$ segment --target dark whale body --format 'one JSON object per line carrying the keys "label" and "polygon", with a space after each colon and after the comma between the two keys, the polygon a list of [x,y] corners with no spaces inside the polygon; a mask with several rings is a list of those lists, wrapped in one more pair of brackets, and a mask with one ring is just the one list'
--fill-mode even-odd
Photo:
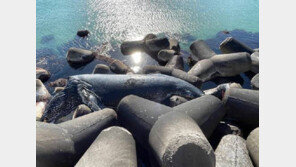
{"label": "dark whale body", "polygon": [[76,109],[77,106],[81,104],[86,104],[94,111],[100,110],[106,106],[115,108],[121,99],[126,96],[133,94],[153,101],[160,102],[174,95],[177,95],[191,99],[199,97],[204,94],[201,90],[186,82],[180,79],[166,75],[158,74],[142,75],[138,74],[130,75],[83,74],[85,75],[78,75],[69,77],[69,81],[65,89],[54,96],[49,103],[41,120],[49,122],[55,121],[59,118],[67,115]]}

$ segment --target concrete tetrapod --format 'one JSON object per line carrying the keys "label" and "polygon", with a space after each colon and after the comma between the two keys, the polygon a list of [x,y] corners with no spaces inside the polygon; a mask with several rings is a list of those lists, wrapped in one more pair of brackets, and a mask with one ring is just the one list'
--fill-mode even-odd
{"label": "concrete tetrapod", "polygon": [[222,42],[219,47],[219,49],[220,49],[222,53],[226,54],[227,53],[244,52],[246,52],[250,54],[251,54],[255,51],[246,45],[237,40],[232,37],[229,37],[227,38],[223,41]]}
{"label": "concrete tetrapod", "polygon": [[179,105],[173,108],[133,95],[130,95],[123,98],[118,105],[117,110],[118,116],[121,124],[131,132],[134,136],[136,141],[140,143],[145,147],[147,147],[147,138],[150,131],[152,127],[159,117],[164,114],[171,111],[177,112],[184,113],[192,117],[195,122],[199,125],[206,136],[209,137],[220,121],[224,117],[225,111],[222,102],[217,98],[211,95],[205,95],[199,98],[197,98]]}
{"label": "concrete tetrapod", "polygon": [[249,135],[247,139],[247,147],[249,151],[251,157],[256,167],[259,167],[259,127],[255,129],[249,134]]}
{"label": "concrete tetrapod", "polygon": [[232,88],[242,88],[240,84],[236,83],[224,83],[226,84],[221,84],[214,88],[203,91],[205,92],[205,94],[213,95],[219,98],[220,99],[222,99],[223,95],[227,89]]}
{"label": "concrete tetrapod", "polygon": [[114,110],[105,108],[106,109],[83,116],[60,124],[50,124],[46,123],[36,122],[36,155],[37,167],[50,167],[54,166],[57,167],[74,166],[82,155],[88,148],[101,131],[106,128],[110,126],[114,125],[117,116]]}
{"label": "concrete tetrapod", "polygon": [[202,81],[197,77],[189,74],[181,70],[167,67],[159,66],[154,66],[150,65],[152,66],[147,66],[143,67],[142,71],[144,74],[155,73],[159,72],[159,73],[175,77],[183,80],[188,82],[197,87],[200,87],[202,83]]}
{"label": "concrete tetrapod", "polygon": [[161,116],[160,116],[152,128],[149,134],[149,143],[154,150],[155,156],[161,166],[166,167],[194,167],[198,166],[207,167],[215,167],[215,157],[214,152],[211,146],[199,127],[194,121],[194,120],[185,114],[178,112],[170,112]]}
{"label": "concrete tetrapod", "polygon": [[235,88],[229,88],[231,89],[227,89],[224,95],[223,100],[227,109],[226,117],[227,119],[236,121],[241,126],[251,130],[259,126],[259,92],[258,90],[254,90]]}
{"label": "concrete tetrapod", "polygon": [[215,55],[217,54],[206,44],[204,40],[198,40],[196,41],[195,41],[191,44],[190,49],[192,53],[191,56],[193,60],[197,62],[204,59],[208,59],[214,56]]}
{"label": "concrete tetrapod", "polygon": [[225,135],[221,140],[216,150],[215,149],[216,161],[216,167],[253,167],[253,165],[248,153],[246,142],[242,137],[235,135]]}
{"label": "concrete tetrapod", "polygon": [[251,55],[252,64],[251,71],[255,73],[259,73],[259,52],[255,52],[252,54]]}
{"label": "concrete tetrapod", "polygon": [[181,55],[174,55],[167,63],[165,66],[166,67],[177,69],[182,70],[184,70],[184,61]]}
{"label": "concrete tetrapod", "polygon": [[216,55],[212,57],[209,59],[205,59],[198,62],[188,71],[188,74],[193,75],[198,77],[204,82],[212,79],[219,76],[224,77],[229,77],[237,75],[241,73],[246,72],[250,70],[252,65],[252,61],[250,56],[251,55],[245,52],[239,52],[241,53],[224,54]]}
{"label": "concrete tetrapod", "polygon": [[80,159],[75,166],[76,167],[133,167],[137,167],[137,162],[136,147],[135,142],[131,133],[125,129],[117,126],[113,126],[103,130]]}
{"label": "concrete tetrapod", "polygon": [[258,90],[259,90],[259,73],[255,75],[251,80],[251,85],[253,89]]}

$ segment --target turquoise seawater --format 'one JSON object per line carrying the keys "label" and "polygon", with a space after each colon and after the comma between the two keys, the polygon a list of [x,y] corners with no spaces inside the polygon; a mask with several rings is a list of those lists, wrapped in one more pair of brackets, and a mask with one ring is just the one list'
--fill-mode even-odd
{"label": "turquoise seawater", "polygon": [[[153,33],[176,38],[181,42],[182,51],[188,52],[190,43],[197,39],[204,39],[219,38],[218,41],[208,41],[212,49],[218,52],[218,43],[228,35],[224,36],[218,33],[223,30],[231,31],[230,36],[235,36],[252,47],[259,47],[259,0],[151,0],[47,0],[36,0],[36,25],[37,29],[36,46],[37,65],[44,67],[44,61],[42,57],[52,55],[46,58],[52,60],[50,65],[55,64],[67,65],[53,60],[58,59],[65,59],[65,55],[68,48],[73,46],[90,49],[100,49],[103,43],[105,48],[105,54],[122,60],[132,66],[133,64],[127,56],[122,56],[118,49],[121,42],[125,40],[131,40],[142,39],[147,33]],[[92,63],[86,67],[76,70],[69,67],[48,67],[52,73],[56,74],[54,78],[81,73],[90,73],[95,63]],[[88,39],[80,39],[76,37],[76,32],[81,29],[87,29],[92,33]]]}

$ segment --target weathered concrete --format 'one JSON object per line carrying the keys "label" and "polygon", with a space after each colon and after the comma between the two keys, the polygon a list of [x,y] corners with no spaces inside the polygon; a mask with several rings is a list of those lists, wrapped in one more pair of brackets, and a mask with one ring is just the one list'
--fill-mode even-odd
{"label": "weathered concrete", "polygon": [[224,95],[223,100],[224,103],[227,108],[227,111],[226,118],[237,121],[238,124],[248,129],[253,129],[259,126],[259,91],[255,90],[244,89],[234,88],[229,88],[231,89],[227,89]]}
{"label": "weathered concrete", "polygon": [[142,51],[144,51],[144,41],[142,40],[138,41],[125,41],[121,44],[120,48],[123,55],[129,55],[135,52]]}
{"label": "weathered concrete", "polygon": [[179,43],[176,39],[172,38],[170,40],[169,38],[169,42],[170,46],[169,44],[169,49],[175,50],[177,54],[180,53],[180,49],[181,51]]}
{"label": "weathered concrete", "polygon": [[80,104],[82,105],[79,105],[75,111],[74,111],[72,119],[74,119],[84,115],[86,115],[93,112],[89,107],[84,104]]}
{"label": "weathered concrete", "polygon": [[247,139],[247,147],[249,151],[251,157],[256,167],[259,167],[259,127],[255,129],[249,134],[249,135]]}
{"label": "weathered concrete", "polygon": [[215,151],[216,159],[216,167],[253,167],[253,165],[248,153],[245,140],[239,136],[235,135],[227,135],[223,137]]}
{"label": "weathered concrete", "polygon": [[193,75],[198,77],[204,82],[212,79],[219,76],[222,77],[228,77],[235,76],[239,74],[250,70],[251,68],[252,62],[251,58],[249,54],[245,52],[239,52],[241,53],[225,54],[215,55],[209,59],[205,59],[198,62],[188,71],[188,74]]}
{"label": "weathered concrete", "polygon": [[183,59],[181,55],[174,55],[167,63],[165,66],[166,67],[177,69],[182,70],[184,70],[184,63]]}
{"label": "weathered concrete", "polygon": [[168,112],[172,111],[172,108],[166,106],[143,98],[138,96],[130,95],[125,97],[120,101],[120,102],[118,106],[116,112],[117,110],[118,117],[121,124],[132,133],[136,141],[140,143],[143,147],[148,147],[148,136],[151,129],[155,122],[157,121],[158,117]]}
{"label": "weathered concrete", "polygon": [[258,90],[259,90],[259,73],[255,75],[251,80],[251,85],[253,89]]}
{"label": "weathered concrete", "polygon": [[200,166],[211,167],[215,167],[215,157],[214,152],[212,148],[204,135],[199,127],[194,121],[194,120],[185,114],[178,112],[170,112],[165,114],[158,119],[152,128],[149,134],[149,143],[153,149],[160,166],[183,167],[193,167]]}
{"label": "weathered concrete", "polygon": [[232,37],[229,37],[227,38],[221,43],[219,47],[222,53],[226,54],[227,53],[243,52],[247,52],[247,53],[251,54],[255,51],[246,45],[237,40]]}
{"label": "weathered concrete", "polygon": [[173,111],[181,112],[186,114],[192,118],[200,127],[207,138],[211,136],[212,133],[218,124],[222,119],[224,116],[226,111],[224,109],[223,103],[219,99],[214,96],[210,95],[205,95],[200,97],[181,104],[173,108]]}
{"label": "weathered concrete", "polygon": [[121,61],[119,60],[114,60],[110,65],[110,69],[113,73],[118,74],[125,74],[130,72],[133,73],[132,69]]}
{"label": "weathered concrete", "polygon": [[167,63],[176,53],[176,52],[175,50],[163,49],[164,50],[160,50],[158,53],[157,58],[159,61]]}
{"label": "weathered concrete", "polygon": [[40,79],[42,82],[46,82],[51,76],[51,73],[48,71],[42,68],[36,67],[36,79]]}
{"label": "weathered concrete", "polygon": [[125,129],[117,126],[113,126],[103,130],[96,139],[91,145],[78,162],[74,167],[96,167],[94,166],[101,167],[137,167],[137,162],[136,147],[135,142],[131,133]]}
{"label": "weathered concrete", "polygon": [[102,130],[110,126],[114,125],[117,116],[114,110],[110,109],[105,109],[99,112],[95,112],[79,118],[59,124],[50,124],[48,123],[36,122],[36,159],[38,167],[53,167],[51,166],[59,167],[74,166],[83,154]]}
{"label": "weathered concrete", "polygon": [[217,54],[205,43],[206,42],[202,40],[198,40],[196,41],[195,41],[191,44],[190,49],[192,54],[191,55],[192,59],[197,62],[204,59],[208,59],[212,57]]}
{"label": "weathered concrete", "polygon": [[251,71],[255,73],[259,73],[259,52],[255,52],[252,54],[251,55],[252,64]]}
{"label": "weathered concrete", "polygon": [[203,91],[206,93],[204,94],[212,95],[219,98],[219,99],[223,99],[222,98],[226,90],[230,88],[242,88],[240,84],[236,83],[224,83],[226,84],[221,84],[214,88]]}

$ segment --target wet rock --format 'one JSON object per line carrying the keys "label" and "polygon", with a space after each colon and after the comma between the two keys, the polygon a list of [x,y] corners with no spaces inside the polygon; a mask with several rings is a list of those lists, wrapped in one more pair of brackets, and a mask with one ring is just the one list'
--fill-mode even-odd
{"label": "wet rock", "polygon": [[249,134],[249,135],[247,139],[247,148],[249,151],[251,157],[256,167],[259,167],[259,127],[255,129]]}
{"label": "wet rock", "polygon": [[111,72],[110,68],[108,68],[110,67],[104,64],[97,64],[94,69],[92,73],[95,74],[107,74]]}
{"label": "wet rock", "polygon": [[67,60],[70,64],[79,65],[84,65],[92,61],[95,57],[95,56],[92,51],[76,48],[73,48],[73,47],[69,49],[67,53]]}
{"label": "wet rock", "polygon": [[46,88],[41,81],[42,80],[36,79],[36,102],[45,101],[47,101],[51,99],[51,95],[50,94]]}
{"label": "wet rock", "polygon": [[116,118],[116,114],[114,110],[107,108],[99,112],[95,112],[82,117],[59,124],[51,124],[39,122],[36,122],[36,166],[53,166],[57,167],[74,166],[80,158],[92,143],[102,130],[115,124]]}
{"label": "wet rock", "polygon": [[82,37],[83,37],[83,38],[88,36],[90,32],[87,30],[80,30],[78,31],[77,32],[77,36]]}
{"label": "wet rock", "polygon": [[77,118],[81,116],[86,115],[92,112],[92,110],[87,106],[85,104],[81,104],[81,106],[80,104],[74,112],[73,115],[73,119]]}
{"label": "wet rock", "polygon": [[76,167],[96,166],[105,167],[117,166],[124,167],[137,167],[137,162],[136,147],[135,142],[131,133],[122,127],[112,126],[102,131],[96,139],[84,154],[75,166]]}
{"label": "wet rock", "polygon": [[159,73],[172,76],[183,80],[188,82],[197,87],[200,87],[202,83],[201,79],[195,76],[187,74],[187,73],[181,70],[167,67],[159,66],[145,66],[144,68],[143,66],[142,73],[144,74],[155,73]]}
{"label": "wet rock", "polygon": [[243,128],[247,129],[251,129],[251,130],[259,126],[259,91],[255,90],[244,89],[234,88],[229,88],[231,89],[227,89],[224,95],[223,100],[227,109],[227,113],[225,117],[229,120],[237,121],[238,124]]}
{"label": "wet rock", "polygon": [[229,37],[227,38],[220,44],[219,49],[220,49],[222,53],[226,54],[227,53],[246,52],[250,54],[251,54],[255,51],[246,45],[237,40],[232,37]]}
{"label": "wet rock", "polygon": [[188,101],[186,98],[179,96],[173,96],[171,97],[170,98],[170,107],[174,107],[183,103],[184,103]]}
{"label": "wet rock", "polygon": [[253,167],[253,165],[248,153],[245,140],[239,136],[235,135],[227,135],[223,137],[215,151],[216,159],[216,167]]}
{"label": "wet rock", "polygon": [[167,63],[165,66],[166,67],[177,69],[182,70],[184,70],[184,61],[181,55],[174,55]]}
{"label": "wet rock", "polygon": [[157,57],[159,61],[164,62],[168,62],[176,53],[176,51],[174,50],[162,49],[164,50],[160,50],[158,53],[158,56]]}
{"label": "wet rock", "polygon": [[42,82],[46,82],[51,76],[51,73],[48,71],[42,68],[36,67],[36,79],[40,79]]}
{"label": "wet rock", "polygon": [[68,80],[64,78],[60,78],[54,81],[49,83],[49,86],[54,87],[65,87],[67,84]]}
{"label": "wet rock", "polygon": [[204,59],[208,59],[212,57],[217,54],[205,43],[206,42],[202,40],[198,40],[194,42],[193,42],[190,47],[191,52],[192,52],[191,56],[193,60],[197,62]]}
{"label": "wet rock", "polygon": [[251,71],[255,73],[259,73],[259,52],[255,52],[252,54],[251,55],[252,64]]}
{"label": "wet rock", "polygon": [[169,39],[169,45],[170,43],[169,48],[170,50],[174,50],[177,54],[179,54],[181,49],[180,50],[180,46],[179,43],[176,39],[173,38]]}
{"label": "wet rock", "polygon": [[64,90],[66,88],[64,87],[55,87],[53,94],[55,94]]}
{"label": "wet rock", "polygon": [[250,70],[251,68],[252,63],[251,58],[249,54],[245,52],[244,52],[239,53],[225,54],[216,55],[212,57],[209,59],[205,59],[198,62],[188,71],[188,74],[193,75],[198,77],[204,82],[212,79],[219,76],[222,77],[228,77],[235,76],[239,74]]}
{"label": "wet rock", "polygon": [[259,73],[255,75],[251,80],[251,85],[253,89],[258,90],[259,90]]}
{"label": "wet rock", "polygon": [[181,166],[193,167],[200,166],[215,167],[215,156],[211,146],[199,127],[192,118],[182,113],[174,112],[169,112],[158,119],[152,128],[149,134],[149,142],[154,151],[160,166],[168,166],[183,167]]}

